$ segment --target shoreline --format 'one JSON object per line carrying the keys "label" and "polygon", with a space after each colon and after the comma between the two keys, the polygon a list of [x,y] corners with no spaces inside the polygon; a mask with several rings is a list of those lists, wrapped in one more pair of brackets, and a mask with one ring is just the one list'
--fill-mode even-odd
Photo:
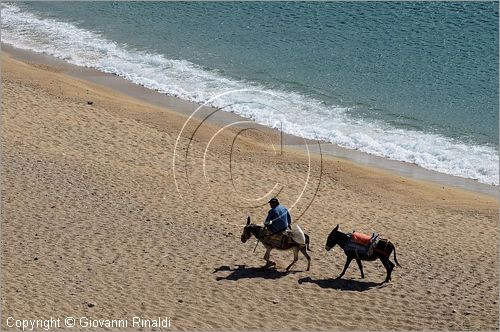
{"label": "shoreline", "polygon": [[[62,69],[67,75],[103,86],[159,107],[165,108],[188,117],[201,105],[155,91],[136,84],[114,74],[104,73],[92,68],[80,67],[49,55],[43,54],[28,50],[20,49],[1,43],[1,49],[15,59],[32,63],[57,67]],[[322,153],[331,157],[343,159],[368,168],[373,167],[380,170],[392,173],[394,175],[451,187],[488,195],[498,199],[500,195],[500,190],[498,186],[481,183],[475,180],[463,178],[426,169],[417,165],[376,156],[366,153],[341,147],[331,142],[320,141]],[[209,122],[219,126],[227,125],[237,121],[252,121],[252,127],[256,127],[266,132],[278,134],[279,130],[264,126],[256,123],[251,120],[230,112],[220,111],[209,118]],[[283,133],[283,145],[294,150],[307,151],[303,141],[308,143],[311,151],[319,153],[317,145],[318,141],[310,139],[304,139],[291,134]],[[202,107],[195,119],[202,119],[215,110],[211,107]],[[235,127],[245,128],[245,125],[239,125]]]}
{"label": "shoreline", "polygon": [[[62,68],[67,75],[103,86],[157,106],[166,108],[187,117],[200,105],[193,102],[189,102],[173,96],[169,96],[136,84],[116,75],[101,72],[96,69],[76,66],[49,55],[43,54],[28,50],[20,49],[1,43],[2,50],[9,54],[15,59]],[[500,197],[499,187],[481,183],[477,181],[428,170],[417,165],[376,156],[354,150],[344,148],[332,143],[320,141],[323,154],[350,161],[365,167],[374,167],[380,170],[387,171],[395,175],[437,184],[488,195],[496,198]],[[236,121],[248,121],[250,120],[233,113],[220,111],[208,120],[216,125],[226,125]],[[284,146],[297,150],[308,151],[304,144],[304,139],[293,135],[284,133]],[[215,109],[211,107],[203,107],[196,118],[201,119]],[[265,131],[279,133],[279,130],[264,126],[253,122],[253,126]],[[308,147],[314,152],[319,153],[315,140],[306,139],[307,144],[312,144]]]}

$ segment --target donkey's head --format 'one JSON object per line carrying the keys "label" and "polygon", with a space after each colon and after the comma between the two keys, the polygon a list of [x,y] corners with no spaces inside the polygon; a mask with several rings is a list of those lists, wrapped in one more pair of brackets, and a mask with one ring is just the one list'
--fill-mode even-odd
{"label": "donkey's head", "polygon": [[339,225],[337,225],[331,232],[328,237],[327,240],[325,247],[326,250],[328,251],[338,244],[338,239],[340,232],[338,232]]}
{"label": "donkey's head", "polygon": [[251,230],[250,218],[248,215],[247,220],[247,222],[243,230],[243,232],[241,236],[241,240],[244,244],[251,236],[252,235]]}

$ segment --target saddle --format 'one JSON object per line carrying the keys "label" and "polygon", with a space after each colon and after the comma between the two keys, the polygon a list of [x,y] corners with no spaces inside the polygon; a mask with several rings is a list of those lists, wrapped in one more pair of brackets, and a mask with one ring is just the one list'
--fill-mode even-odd
{"label": "saddle", "polygon": [[270,244],[274,247],[278,249],[289,249],[291,244],[296,243],[293,238],[293,233],[287,230],[274,234],[272,234],[269,230],[265,229],[263,234],[266,238],[262,241]]}
{"label": "saddle", "polygon": [[[290,248],[290,245],[294,243],[301,243],[301,242],[305,243],[305,239],[304,234],[298,225],[292,231],[288,230],[275,234],[271,235],[271,232],[267,229],[265,230],[263,235],[267,237],[266,242],[270,242],[272,246],[278,249],[285,249]],[[304,240],[301,239],[304,238]]]}
{"label": "saddle", "polygon": [[373,254],[373,250],[378,242],[378,234],[374,233],[371,236],[366,234],[358,233],[353,231],[350,235],[348,240],[344,249],[346,251],[354,251],[358,255],[364,255],[369,257]]}

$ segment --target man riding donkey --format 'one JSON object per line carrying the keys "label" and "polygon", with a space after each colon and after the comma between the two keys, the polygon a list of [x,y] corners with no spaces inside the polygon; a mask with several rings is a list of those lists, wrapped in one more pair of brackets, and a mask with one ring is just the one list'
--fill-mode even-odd
{"label": "man riding donkey", "polygon": [[267,236],[268,236],[270,241],[271,241],[278,247],[283,247],[292,241],[291,234],[291,217],[287,208],[281,205],[276,197],[272,197],[268,202],[271,208],[269,211],[264,224],[268,232]]}
{"label": "man riding donkey", "polygon": [[292,230],[291,223],[291,218],[287,208],[280,205],[277,198],[273,198],[268,202],[271,208],[264,223],[264,227],[250,223],[250,216],[247,217],[247,221],[240,239],[244,243],[252,236],[258,239],[258,243],[262,243],[266,249],[264,257],[266,261],[266,268],[276,264],[270,260],[270,253],[272,249],[285,250],[293,250],[294,254],[294,261],[286,268],[287,272],[298,260],[298,252],[300,251],[306,258],[308,262],[307,271],[309,271],[311,259],[307,252],[309,249],[309,236],[303,232],[299,226],[295,223]]}

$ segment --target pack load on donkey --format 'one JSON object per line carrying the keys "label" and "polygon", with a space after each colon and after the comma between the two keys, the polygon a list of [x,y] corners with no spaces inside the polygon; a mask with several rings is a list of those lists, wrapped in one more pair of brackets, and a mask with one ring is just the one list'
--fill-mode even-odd
{"label": "pack load on donkey", "polygon": [[360,233],[354,231],[351,233],[347,233],[349,238],[344,249],[346,251],[353,251],[356,255],[360,255],[369,257],[373,254],[373,250],[376,246],[378,242],[378,234],[374,233],[373,232],[371,236],[366,234]]}

